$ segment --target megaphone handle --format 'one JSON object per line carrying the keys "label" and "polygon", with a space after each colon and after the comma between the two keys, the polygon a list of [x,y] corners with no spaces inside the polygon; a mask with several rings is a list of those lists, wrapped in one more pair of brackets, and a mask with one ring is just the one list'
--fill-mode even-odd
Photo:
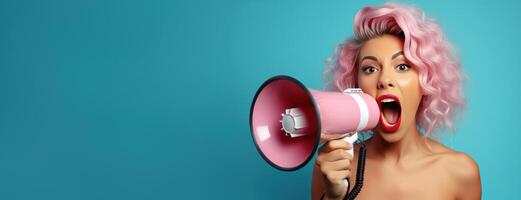
{"label": "megaphone handle", "polygon": [[[354,141],[355,143],[357,139],[358,141],[358,134],[356,131],[354,134],[345,136],[345,137],[341,139],[347,142],[347,143],[354,144]],[[350,155],[354,157],[354,147],[349,150],[346,151],[350,154]],[[344,182],[345,188],[346,186],[349,190],[349,183],[348,179],[345,179]]]}

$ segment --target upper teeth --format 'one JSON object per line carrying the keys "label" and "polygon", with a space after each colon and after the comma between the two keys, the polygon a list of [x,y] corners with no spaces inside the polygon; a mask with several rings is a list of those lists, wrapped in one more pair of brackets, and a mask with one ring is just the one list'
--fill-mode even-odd
{"label": "upper teeth", "polygon": [[390,98],[385,98],[387,99],[383,99],[382,102],[386,103],[396,101],[394,99]]}

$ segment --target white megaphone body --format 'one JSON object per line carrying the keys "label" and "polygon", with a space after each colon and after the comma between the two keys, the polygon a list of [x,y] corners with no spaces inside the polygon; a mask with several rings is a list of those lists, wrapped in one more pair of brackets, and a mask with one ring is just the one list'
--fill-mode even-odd
{"label": "white megaphone body", "polygon": [[[250,111],[250,126],[253,139],[258,151],[269,164],[278,169],[286,171],[296,170],[304,166],[313,156],[320,142],[343,137],[347,141],[353,144],[357,139],[356,132],[369,130],[377,126],[380,115],[379,107],[374,98],[357,88],[348,89],[343,92],[327,92],[308,89],[299,81],[289,76],[275,76],[263,83],[256,93]],[[352,137],[349,133],[355,133]]]}

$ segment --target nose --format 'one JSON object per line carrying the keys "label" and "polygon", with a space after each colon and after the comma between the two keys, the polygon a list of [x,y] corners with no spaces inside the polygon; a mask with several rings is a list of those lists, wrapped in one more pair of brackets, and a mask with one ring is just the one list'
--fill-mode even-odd
{"label": "nose", "polygon": [[395,85],[392,80],[388,77],[384,76],[381,76],[379,80],[377,88],[380,89],[394,88],[395,86]]}

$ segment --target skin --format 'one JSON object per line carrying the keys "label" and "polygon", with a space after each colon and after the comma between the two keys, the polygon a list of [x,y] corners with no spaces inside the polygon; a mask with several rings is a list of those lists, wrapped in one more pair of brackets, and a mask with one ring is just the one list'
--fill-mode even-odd
{"label": "skin", "polygon": [[[414,67],[408,63],[403,54],[403,40],[397,36],[389,35],[385,35],[366,41],[360,50],[357,75],[357,83],[364,92],[376,98],[384,94],[391,94],[399,97],[401,108],[401,124],[397,131],[391,132],[384,131],[380,124],[373,130],[375,134],[371,139],[365,142],[367,149],[364,182],[363,188],[356,199],[415,199],[432,200],[447,199],[472,200],[481,199],[481,184],[478,166],[474,160],[465,153],[457,152],[435,141],[421,136],[416,126],[416,114],[423,95],[419,82],[418,73]],[[344,179],[349,177],[350,185],[354,186],[355,174],[357,167],[358,148],[355,144],[355,152],[353,157],[346,152],[354,146],[341,140],[330,140],[320,150],[314,166],[312,185],[312,199],[320,199],[321,195],[325,193],[325,199],[342,199],[345,195],[347,190],[342,183]]]}

